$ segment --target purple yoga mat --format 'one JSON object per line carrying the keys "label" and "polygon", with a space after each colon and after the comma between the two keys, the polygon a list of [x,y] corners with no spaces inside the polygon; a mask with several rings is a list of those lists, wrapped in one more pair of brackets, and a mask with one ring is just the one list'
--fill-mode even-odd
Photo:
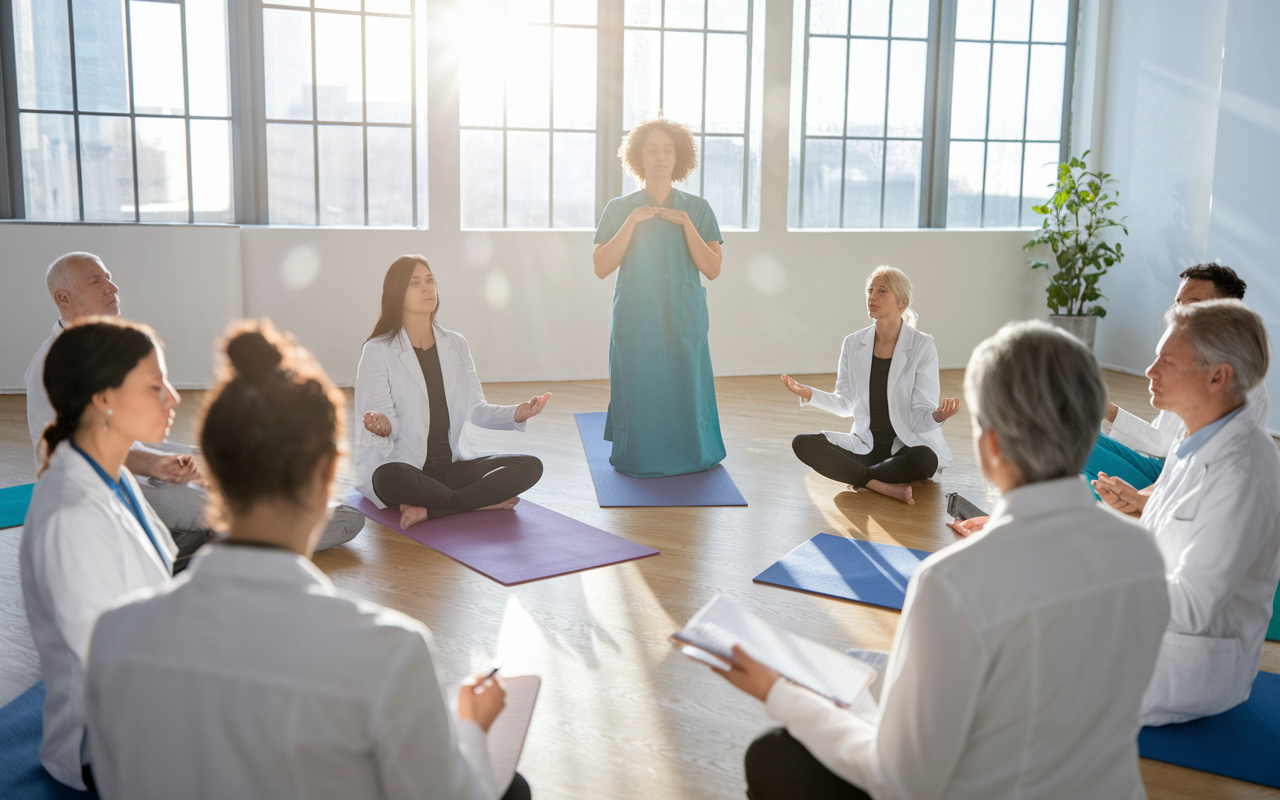
{"label": "purple yoga mat", "polygon": [[658,550],[640,545],[523,499],[514,509],[467,512],[418,523],[406,531],[399,527],[400,511],[391,508],[381,509],[360,494],[353,492],[342,500],[373,520],[451,558],[504,585],[512,585],[660,554]]}

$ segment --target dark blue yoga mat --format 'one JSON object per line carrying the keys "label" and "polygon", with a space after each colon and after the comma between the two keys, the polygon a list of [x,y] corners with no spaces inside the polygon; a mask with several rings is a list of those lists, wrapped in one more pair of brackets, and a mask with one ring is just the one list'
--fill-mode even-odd
{"label": "dark blue yoga mat", "polygon": [[775,585],[821,595],[899,610],[904,604],[907,585],[918,564],[932,554],[924,551],[821,533],[798,546],[755,578],[755,582]]}
{"label": "dark blue yoga mat", "polygon": [[1198,770],[1280,789],[1280,675],[1259,671],[1247,701],[1223,713],[1184,723],[1157,727],[1144,727],[1138,735],[1140,756]]}
{"label": "dark blue yoga mat", "polygon": [[96,793],[80,792],[59,783],[40,764],[38,752],[42,736],[42,709],[46,693],[43,682],[39,682],[0,710],[0,798],[7,800],[61,800],[73,798],[80,800],[97,797]]}
{"label": "dark blue yoga mat", "polygon": [[603,412],[574,414],[577,423],[600,507],[746,506],[747,502],[722,465],[717,465],[706,471],[676,476],[648,478],[636,478],[617,471],[609,462],[612,444],[603,438],[607,414]]}
{"label": "dark blue yoga mat", "polygon": [[0,489],[0,529],[22,525],[24,521],[31,499],[35,483]]}

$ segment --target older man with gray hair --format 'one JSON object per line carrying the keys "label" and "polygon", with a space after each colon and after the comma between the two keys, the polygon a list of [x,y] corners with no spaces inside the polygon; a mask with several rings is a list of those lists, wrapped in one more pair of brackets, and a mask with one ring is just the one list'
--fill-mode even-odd
{"label": "older man with gray hair", "polygon": [[[96,315],[120,315],[119,290],[102,260],[91,252],[70,252],[53,261],[46,270],[46,285],[60,315],[54,324],[50,336],[37,351],[24,375],[28,423],[37,470],[42,462],[41,450],[43,433],[56,417],[43,382],[45,360],[51,346],[67,325],[82,317]],[[136,477],[147,501],[171,530],[179,547],[179,559],[174,565],[179,572],[191,554],[210,537],[205,518],[208,495],[202,485],[204,478],[198,449],[188,446],[164,443],[135,444],[125,463]],[[363,529],[364,518],[350,506],[337,506],[316,549],[321,550],[349,541]]]}
{"label": "older man with gray hair", "polygon": [[1271,349],[1262,319],[1237,300],[1214,300],[1174,307],[1165,315],[1168,327],[1157,348],[1155,361],[1147,370],[1153,407],[1176,414],[1186,425],[1187,435],[1173,448],[1145,505],[1132,486],[1103,475],[1093,483],[1103,500],[1119,510],[1140,518],[1163,555],[1172,613],[1154,677],[1144,701],[1144,724],[1161,725],[1219,713],[1249,698],[1280,577],[1280,453],[1269,435],[1250,416],[1251,392],[1267,374]]}
{"label": "older man with gray hair", "polygon": [[1098,505],[1079,473],[1093,445],[1107,400],[1095,358],[1080,341],[1041,322],[1010,324],[977,347],[966,370],[966,397],[974,419],[973,438],[983,473],[1003,494],[984,529],[926,559],[911,577],[878,704],[868,699],[848,711],[782,678],[737,649],[728,680],[765,702],[769,717],[786,727],[757,738],[746,755],[748,795],[758,800],[793,797],[892,798],[991,798],[1033,794],[1040,798],[1143,797],[1136,744],[1142,695],[1149,684],[1169,614],[1161,556],[1142,527]]}

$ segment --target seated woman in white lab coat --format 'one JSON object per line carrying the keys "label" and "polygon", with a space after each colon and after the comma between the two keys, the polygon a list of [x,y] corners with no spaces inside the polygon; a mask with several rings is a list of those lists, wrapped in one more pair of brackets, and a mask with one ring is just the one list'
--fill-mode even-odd
{"label": "seated woman in white lab coat", "polygon": [[937,350],[932,337],[915,329],[916,313],[910,309],[912,284],[905,274],[892,267],[880,266],[867,278],[866,289],[868,314],[875,324],[845,337],[833,394],[801,384],[782,374],[784,386],[801,398],[801,407],[812,406],[843,417],[854,417],[853,429],[847,434],[831,431],[796,436],[791,446],[799,459],[827,478],[848,484],[854,490],[864,487],[914,505],[910,483],[929,479],[947,467],[952,456],[939,427],[958,410],[958,401],[951,397],[938,402],[940,392]]}
{"label": "seated woman in white lab coat", "polygon": [[527,420],[541,412],[552,395],[548,393],[515,406],[490,405],[486,400],[465,338],[434,323],[439,304],[434,274],[423,255],[397,257],[385,275],[379,319],[363,348],[357,372],[355,404],[364,426],[357,434],[355,460],[358,491],[380,507],[397,506],[402,514],[400,525],[404,529],[423,520],[478,509],[510,509],[518,502],[518,495],[533,486],[542,476],[542,461],[530,455],[475,456],[464,429],[467,422],[490,429],[523,431]]}
{"label": "seated woman in white lab coat", "polygon": [[[324,528],[327,506],[344,441],[344,401],[311,356],[265,324],[243,323],[230,334],[221,379],[205,410],[200,439],[227,535],[201,552],[179,580],[138,594],[102,616],[93,634],[85,693],[95,776],[103,798],[336,798],[435,798],[495,800],[504,787],[495,787],[484,734],[505,703],[502,688],[495,680],[470,680],[459,692],[456,717],[451,713],[434,668],[432,640],[426,626],[402,614],[340,593],[309,558]],[[517,776],[505,797],[529,797],[528,785]]]}
{"label": "seated woman in white lab coat", "polygon": [[965,396],[975,420],[974,438],[983,473],[1003,494],[984,530],[925,559],[911,579],[877,703],[865,693],[849,711],[785,680],[738,648],[726,678],[765,703],[768,716],[785,727],[757,739],[745,756],[748,793],[754,800],[782,798],[980,799],[1033,795],[1040,798],[1135,798],[1143,795],[1136,742],[1141,701],[1153,671],[1169,609],[1160,554],[1143,528],[1098,506],[1079,472],[1093,445],[1105,405],[1105,389],[1093,355],[1077,339],[1042,322],[1010,324],[977,347],[966,370]]}
{"label": "seated woman in white lab coat", "polygon": [[161,441],[167,435],[179,397],[168,381],[161,346],[150,328],[111,317],[88,317],[70,326],[50,346],[44,370],[44,384],[56,418],[43,432],[45,458],[25,520],[20,548],[20,568],[24,602],[46,689],[40,758],[47,771],[61,783],[82,790],[93,785],[86,742],[83,694],[84,667],[92,629],[99,615],[127,592],[167,582],[178,552],[170,533],[147,502],[124,462],[134,441]]}
{"label": "seated woman in white lab coat", "polygon": [[1102,499],[1120,511],[1140,517],[1164,557],[1172,613],[1153,679],[1144,701],[1144,724],[1161,726],[1222,712],[1248,699],[1256,674],[1280,576],[1280,452],[1246,404],[1251,392],[1268,373],[1270,348],[1261,317],[1236,300],[1215,300],[1173,307],[1166,315],[1167,329],[1158,346],[1156,359],[1147,371],[1153,406],[1181,418],[1188,434],[1172,446],[1156,485],[1140,492],[1120,479],[1101,472],[1094,485]]}

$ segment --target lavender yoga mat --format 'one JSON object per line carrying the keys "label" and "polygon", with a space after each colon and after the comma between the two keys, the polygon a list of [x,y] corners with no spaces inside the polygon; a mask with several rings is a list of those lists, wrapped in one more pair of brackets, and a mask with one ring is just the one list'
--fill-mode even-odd
{"label": "lavender yoga mat", "polygon": [[678,507],[701,506],[747,506],[747,502],[723,466],[719,464],[706,471],[668,477],[637,478],[618,472],[610,463],[612,444],[603,438],[607,412],[575,413],[576,420],[600,507]]}
{"label": "lavender yoga mat", "polygon": [[515,509],[466,512],[419,523],[405,531],[399,527],[400,512],[394,509],[381,509],[362,495],[354,492],[341,501],[356,508],[364,515],[505,585],[511,585],[656,555],[658,550],[640,545],[528,501],[522,499]]}

